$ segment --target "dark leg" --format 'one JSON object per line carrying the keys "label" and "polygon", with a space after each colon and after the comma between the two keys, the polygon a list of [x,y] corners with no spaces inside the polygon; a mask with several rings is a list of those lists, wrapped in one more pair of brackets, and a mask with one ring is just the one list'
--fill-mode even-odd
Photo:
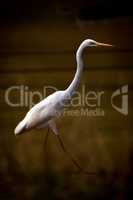
{"label": "dark leg", "polygon": [[44,147],[47,148],[47,144],[49,131],[49,126],[48,129],[46,133],[46,135],[44,141]]}
{"label": "dark leg", "polygon": [[44,141],[44,148],[45,158],[45,162],[44,160],[45,164],[45,165],[47,169],[48,160],[48,156],[47,152],[48,154],[47,149],[48,138],[49,132],[49,126],[45,136]]}
{"label": "dark leg", "polygon": [[64,144],[62,139],[61,138],[59,134],[58,133],[57,137],[61,147],[65,153],[67,153],[75,166],[81,171],[83,171],[83,170],[76,160],[75,160],[68,150],[66,148]]}
{"label": "dark leg", "polygon": [[83,169],[78,163],[75,159],[74,157],[73,159],[73,157],[70,153],[66,148],[64,144],[62,139],[58,133],[57,137],[62,149],[63,149],[64,152],[68,154],[73,163],[79,170],[79,172],[81,172],[85,174],[86,175],[92,176],[96,176],[97,175],[96,172],[88,172],[83,170]]}
{"label": "dark leg", "polygon": [[[80,172],[90,176],[96,176],[96,173],[94,172],[88,172],[83,170],[83,169],[76,160],[70,153],[65,146],[63,141],[60,135],[58,135],[60,134],[56,135],[62,149],[65,153],[67,153],[74,165],[78,168],[79,172],[78,173]],[[49,128],[45,139],[45,147],[46,147],[48,136],[48,134],[50,130]]]}

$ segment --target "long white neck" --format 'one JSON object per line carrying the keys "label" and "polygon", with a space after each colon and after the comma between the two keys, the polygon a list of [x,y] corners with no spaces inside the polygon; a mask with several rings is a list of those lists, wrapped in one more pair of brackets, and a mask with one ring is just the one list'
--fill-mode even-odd
{"label": "long white neck", "polygon": [[69,86],[66,90],[66,92],[69,96],[70,94],[70,98],[74,93],[77,88],[78,88],[80,81],[81,76],[83,69],[83,65],[84,67],[83,62],[83,52],[84,48],[86,48],[88,46],[86,42],[87,41],[83,41],[79,47],[76,53],[77,69],[73,80]]}

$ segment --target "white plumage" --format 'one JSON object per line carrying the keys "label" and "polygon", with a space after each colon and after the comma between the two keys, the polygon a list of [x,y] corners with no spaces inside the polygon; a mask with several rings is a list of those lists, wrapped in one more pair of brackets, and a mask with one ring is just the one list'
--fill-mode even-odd
{"label": "white plumage", "polygon": [[72,162],[81,170],[83,169],[80,166],[77,162],[66,149],[58,133],[57,126],[56,128],[55,118],[59,116],[63,111],[66,102],[70,101],[76,89],[78,88],[80,81],[81,74],[83,70],[83,62],[82,57],[83,51],[86,47],[99,46],[112,46],[112,45],[101,43],[95,41],[90,39],[85,39],[80,45],[77,51],[76,56],[77,66],[77,70],[73,80],[67,89],[63,91],[57,91],[41,101],[29,110],[24,119],[19,123],[15,129],[15,134],[17,135],[32,129],[35,128],[42,128],[49,127],[52,131],[57,137],[63,150],[68,153],[71,158]]}

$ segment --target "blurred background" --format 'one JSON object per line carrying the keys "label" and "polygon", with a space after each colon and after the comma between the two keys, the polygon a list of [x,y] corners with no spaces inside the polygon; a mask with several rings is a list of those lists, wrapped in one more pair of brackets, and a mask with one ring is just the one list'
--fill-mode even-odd
{"label": "blurred background", "polygon": [[[131,122],[133,113],[132,108],[133,47],[133,26],[132,7],[130,1],[80,0],[62,1],[58,0],[40,1],[24,1],[10,1],[6,0],[1,2],[0,9],[0,108],[1,112],[0,119],[1,123],[0,130],[0,199],[15,200],[57,199],[61,200],[88,199],[92,200],[103,199],[121,200],[129,199],[133,199],[133,149],[132,126]],[[91,38],[103,42],[116,45],[112,48],[93,48],[85,51],[84,61],[85,66],[79,90],[80,92],[84,84],[87,91],[104,91],[104,95],[102,99],[102,108],[105,114],[104,116],[64,116],[57,122],[59,130],[64,142],[69,150],[84,169],[92,173],[92,175],[77,173],[77,170],[67,155],[63,153],[55,136],[50,134],[48,140],[47,151],[44,145],[44,138],[48,129],[35,130],[17,137],[14,134],[14,129],[19,121],[24,117],[29,108],[28,106],[13,107],[7,104],[5,97],[8,88],[12,86],[28,86],[27,92],[39,91],[43,93],[43,86],[54,86],[60,90],[66,88],[70,83],[74,75],[76,68],[75,56],[76,50],[81,42],[87,38]],[[124,115],[116,111],[111,105],[110,100],[112,93],[124,85],[129,85],[129,90],[128,94],[129,100],[129,111],[128,115]],[[16,104],[20,96],[20,91],[16,89],[10,93],[10,100]],[[121,100],[121,96],[116,103],[120,108]],[[36,96],[33,101],[38,102],[39,98]]]}

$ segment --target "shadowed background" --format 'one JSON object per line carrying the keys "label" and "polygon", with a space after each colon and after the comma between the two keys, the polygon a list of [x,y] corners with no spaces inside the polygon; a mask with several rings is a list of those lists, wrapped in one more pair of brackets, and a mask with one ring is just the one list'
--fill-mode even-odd
{"label": "shadowed background", "polygon": [[[132,123],[132,98],[133,36],[133,19],[131,15],[130,2],[100,1],[76,1],[72,0],[71,2],[53,1],[28,1],[11,2],[5,1],[1,4],[0,11],[0,108],[1,112],[0,119],[1,123],[0,130],[0,199],[72,199],[111,199],[115,200],[132,199],[133,179],[132,169],[133,165]],[[116,45],[112,48],[95,48],[86,50],[84,58],[85,66],[79,91],[81,91],[82,85],[85,85],[87,91],[104,91],[105,95],[102,99],[102,108],[105,112],[105,116],[101,117],[73,116],[65,116],[58,121],[59,131],[69,151],[75,156],[82,167],[88,171],[94,173],[92,176],[76,173],[76,169],[71,162],[68,156],[63,153],[55,136],[50,134],[48,140],[47,155],[45,151],[44,142],[45,135],[47,130],[34,130],[26,134],[16,137],[14,134],[14,129],[19,121],[24,117],[29,108],[27,107],[10,107],[5,100],[5,93],[9,87],[23,85],[28,87],[29,91],[39,91],[43,93],[43,86],[54,86],[60,90],[66,88],[70,83],[74,75],[76,69],[75,52],[82,40],[89,38],[102,42]],[[110,98],[113,92],[125,84],[129,84],[129,114],[125,116],[113,109],[110,102]],[[11,102],[18,102],[20,97],[18,90],[14,90],[10,96]],[[120,105],[122,99],[118,99],[117,105]],[[35,102],[39,101],[39,97],[34,97]]]}

